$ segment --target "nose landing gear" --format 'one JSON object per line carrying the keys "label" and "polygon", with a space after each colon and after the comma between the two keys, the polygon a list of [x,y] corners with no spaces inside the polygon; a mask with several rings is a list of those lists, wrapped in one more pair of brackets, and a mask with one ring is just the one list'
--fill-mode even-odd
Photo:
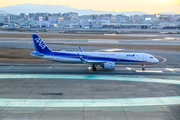
{"label": "nose landing gear", "polygon": [[96,66],[94,64],[92,67],[94,72],[95,70],[96,72]]}
{"label": "nose landing gear", "polygon": [[145,71],[145,65],[142,65],[142,71]]}

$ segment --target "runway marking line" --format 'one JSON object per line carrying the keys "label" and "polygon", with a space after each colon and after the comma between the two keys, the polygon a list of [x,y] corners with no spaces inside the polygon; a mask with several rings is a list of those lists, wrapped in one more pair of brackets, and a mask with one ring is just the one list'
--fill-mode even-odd
{"label": "runway marking line", "polygon": [[175,84],[180,85],[180,80],[164,79],[148,78],[131,77],[121,77],[112,75],[112,76],[107,75],[109,76],[103,75],[104,76],[100,75],[67,75],[63,74],[65,75],[53,74],[0,74],[0,79],[6,79],[23,78],[31,78],[44,79],[48,78],[57,79],[81,79],[98,80],[109,80],[122,81],[126,81],[143,82],[147,82],[160,83],[171,84]]}
{"label": "runway marking line", "polygon": [[180,104],[180,96],[168,96],[166,97],[158,97],[140,98],[119,98],[101,99],[22,99],[4,98],[0,98],[0,106],[3,107],[42,107],[81,107],[104,107],[117,106],[145,106],[164,105],[173,105]]}
{"label": "runway marking line", "polygon": [[163,63],[167,61],[167,59],[166,58],[154,55],[155,56],[163,59],[165,60],[160,63]]}
{"label": "runway marking line", "polygon": [[[0,98],[0,106],[3,107],[99,107],[118,106],[136,106],[165,105],[173,105],[180,104],[180,96],[168,96],[166,97],[159,97],[139,98],[119,98],[99,99],[24,99],[4,98]],[[128,77],[108,76],[86,75],[60,75],[40,74],[36,74],[38,75],[32,74],[2,74],[1,76],[0,74],[0,79],[5,78],[7,79],[12,78],[10,79],[17,78],[48,78],[75,79],[80,79],[109,80],[125,81],[144,82],[163,83],[180,85],[180,81],[179,80],[165,79],[143,78],[135,77]]]}
{"label": "runway marking line", "polygon": [[134,70],[137,72],[146,72],[159,73],[163,73],[163,71],[150,71],[144,70],[146,71],[138,70]]}

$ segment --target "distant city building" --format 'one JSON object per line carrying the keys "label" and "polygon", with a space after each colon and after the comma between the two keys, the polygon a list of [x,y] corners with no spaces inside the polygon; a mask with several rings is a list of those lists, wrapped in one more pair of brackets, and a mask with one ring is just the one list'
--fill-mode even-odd
{"label": "distant city building", "polygon": [[80,18],[78,19],[82,19],[83,21],[83,19],[87,20],[91,20],[93,17],[90,15],[83,15],[78,17]]}
{"label": "distant city building", "polygon": [[103,27],[105,25],[111,25],[110,19],[104,19],[103,21],[102,19],[102,23]]}
{"label": "distant city building", "polygon": [[78,13],[74,12],[69,12],[68,14],[70,15],[68,17],[74,18],[78,18]]}
{"label": "distant city building", "polygon": [[23,22],[24,21],[26,20],[26,14],[24,13],[20,13],[20,18]]}
{"label": "distant city building", "polygon": [[2,26],[10,23],[10,15],[0,15],[0,26]]}
{"label": "distant city building", "polygon": [[123,15],[124,14],[119,14],[115,17],[117,17],[117,21],[115,22],[129,22],[129,16]]}
{"label": "distant city building", "polygon": [[86,28],[87,29],[91,27],[91,21],[86,20],[82,20],[81,23],[81,28]]}
{"label": "distant city building", "polygon": [[21,15],[10,15],[10,22],[12,22],[17,21],[21,19],[20,16]]}
{"label": "distant city building", "polygon": [[110,18],[114,16],[111,14],[106,14],[104,15]]}
{"label": "distant city building", "polygon": [[112,23],[116,23],[117,22],[117,18],[118,17],[115,16],[111,17],[110,22]]}
{"label": "distant city building", "polygon": [[132,15],[134,16],[130,16],[130,22],[137,23],[139,23],[143,21],[141,18],[141,15]]}
{"label": "distant city building", "polygon": [[49,27],[50,25],[51,24],[47,21],[38,21],[37,23],[37,27],[42,28]]}
{"label": "distant city building", "polygon": [[116,28],[123,28],[127,29],[131,28],[142,29],[146,29],[151,27],[152,25],[153,24],[148,24],[144,23],[140,24],[136,23],[112,23],[112,25]]}
{"label": "distant city building", "polygon": [[171,17],[169,16],[159,16],[161,17],[156,17],[156,21],[157,20],[170,21],[171,21]]}
{"label": "distant city building", "polygon": [[149,14],[145,15],[147,14],[143,15],[141,15],[142,22],[143,21],[154,21],[156,17],[155,13],[154,15]]}
{"label": "distant city building", "polygon": [[64,17],[64,20],[69,21],[71,20],[71,17]]}
{"label": "distant city building", "polygon": [[33,13],[29,13],[28,18],[32,20],[36,19],[35,18],[35,14]]}
{"label": "distant city building", "polygon": [[96,16],[98,16],[98,19],[109,18],[109,19],[114,16],[111,14],[101,14]]}
{"label": "distant city building", "polygon": [[96,14],[92,14],[91,17],[92,15],[92,19],[98,19],[100,17]]}
{"label": "distant city building", "polygon": [[176,20],[179,22],[180,22],[180,18],[179,16]]}
{"label": "distant city building", "polygon": [[77,19],[78,17],[78,13],[74,12],[68,12],[70,13],[66,13],[62,14],[62,17],[66,17],[75,18]]}
{"label": "distant city building", "polygon": [[102,28],[103,24],[103,21],[99,19],[95,19],[97,20],[91,20],[91,28]]}
{"label": "distant city building", "polygon": [[45,16],[48,16],[48,13],[36,13],[35,16],[34,20],[40,21],[39,20],[39,18],[42,17],[44,19]]}
{"label": "distant city building", "polygon": [[62,13],[64,14],[58,13],[51,13],[53,14],[47,13],[30,13],[27,15],[24,13],[20,13],[20,15],[1,15],[0,18],[0,25],[6,24],[9,27],[22,27],[26,28],[43,27],[47,27],[68,28],[116,28],[137,28],[141,29],[152,28],[163,28],[167,29],[168,28],[179,29],[180,21],[180,14],[174,14],[176,15],[168,14],[149,14],[135,15],[127,16],[123,14],[111,15],[113,14],[98,14],[86,15],[78,16],[78,13],[74,12],[70,12],[66,13]]}
{"label": "distant city building", "polygon": [[48,18],[49,20],[48,19],[50,26],[53,26],[58,24],[59,22],[59,17],[53,16],[51,16]]}
{"label": "distant city building", "polygon": [[61,17],[61,13],[53,13],[52,16]]}

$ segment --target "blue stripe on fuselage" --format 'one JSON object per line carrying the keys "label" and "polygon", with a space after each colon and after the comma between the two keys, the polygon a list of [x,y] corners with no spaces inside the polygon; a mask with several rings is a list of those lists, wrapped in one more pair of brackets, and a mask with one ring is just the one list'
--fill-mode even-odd
{"label": "blue stripe on fuselage", "polygon": [[[99,61],[103,61],[116,62],[145,62],[147,61],[143,61],[131,60],[122,59],[112,58],[100,57],[96,56],[82,55],[80,56],[85,60]],[[55,56],[59,57],[70,58],[76,59],[80,59],[78,55],[78,54],[65,53],[57,52],[53,52],[50,54],[44,54],[49,56],[53,55],[55,58]]]}

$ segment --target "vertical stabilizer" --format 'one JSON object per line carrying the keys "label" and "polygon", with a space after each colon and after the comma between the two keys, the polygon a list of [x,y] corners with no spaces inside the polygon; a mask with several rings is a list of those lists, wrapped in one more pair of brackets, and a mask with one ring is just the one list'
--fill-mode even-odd
{"label": "vertical stabilizer", "polygon": [[36,52],[43,53],[51,53],[52,52],[48,47],[38,35],[39,34],[32,34],[33,41]]}

